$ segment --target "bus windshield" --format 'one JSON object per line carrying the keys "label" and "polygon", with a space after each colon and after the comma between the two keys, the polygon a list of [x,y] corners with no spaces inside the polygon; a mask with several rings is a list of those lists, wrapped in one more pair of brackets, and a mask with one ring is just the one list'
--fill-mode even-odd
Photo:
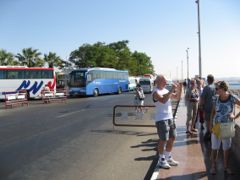
{"label": "bus windshield", "polygon": [[151,84],[150,80],[140,80],[139,84],[140,82],[140,85],[150,85]]}
{"label": "bus windshield", "polygon": [[86,86],[86,75],[85,77],[86,71],[74,71],[70,73],[70,78],[69,87],[77,87],[75,86],[79,87],[83,87]]}

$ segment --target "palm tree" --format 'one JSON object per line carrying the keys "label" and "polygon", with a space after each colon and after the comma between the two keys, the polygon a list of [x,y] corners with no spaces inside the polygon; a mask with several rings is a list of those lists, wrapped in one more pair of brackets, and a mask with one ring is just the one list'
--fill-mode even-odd
{"label": "palm tree", "polygon": [[56,53],[49,52],[49,54],[44,54],[44,61],[48,63],[49,67],[51,67],[51,68],[55,66],[57,67],[61,67],[64,62],[60,57],[56,55]]}
{"label": "palm tree", "polygon": [[22,54],[18,53],[17,56],[16,56],[21,63],[23,65],[27,65],[28,67],[32,67],[41,66],[45,63],[43,61],[40,57],[41,53],[36,49],[29,48],[25,48],[22,50]]}
{"label": "palm tree", "polygon": [[7,50],[0,49],[0,65],[6,66],[8,65],[12,66],[10,65],[19,65],[19,62],[14,59],[14,55],[12,53],[5,51]]}

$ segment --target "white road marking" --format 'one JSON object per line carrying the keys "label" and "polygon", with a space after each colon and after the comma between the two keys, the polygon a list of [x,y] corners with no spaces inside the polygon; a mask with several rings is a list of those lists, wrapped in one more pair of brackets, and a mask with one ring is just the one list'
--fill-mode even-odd
{"label": "white road marking", "polygon": [[155,167],[154,171],[151,177],[151,180],[157,180],[158,178],[160,168],[156,167]]}
{"label": "white road marking", "polygon": [[73,114],[75,114],[83,111],[85,109],[81,109],[81,110],[71,112],[60,115],[55,118],[61,118],[69,116]]}

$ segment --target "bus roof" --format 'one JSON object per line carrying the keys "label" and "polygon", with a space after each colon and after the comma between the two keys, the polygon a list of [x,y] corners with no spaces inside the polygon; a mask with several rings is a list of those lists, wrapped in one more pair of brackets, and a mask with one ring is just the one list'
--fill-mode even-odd
{"label": "bus roof", "polygon": [[34,67],[20,66],[0,66],[0,70],[54,70],[54,68],[50,68],[40,67]]}
{"label": "bus roof", "polygon": [[96,67],[92,68],[80,68],[72,71],[91,71],[95,70],[108,71],[116,71],[129,72],[126,70],[119,70],[112,68],[107,68],[99,67]]}

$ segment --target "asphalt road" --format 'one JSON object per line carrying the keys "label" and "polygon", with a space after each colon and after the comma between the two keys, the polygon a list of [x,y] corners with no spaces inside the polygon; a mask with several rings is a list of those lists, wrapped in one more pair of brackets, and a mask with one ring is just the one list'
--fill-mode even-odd
{"label": "asphalt road", "polygon": [[[126,93],[119,95],[109,95],[97,97],[67,99],[67,104],[63,103],[44,104],[40,101],[31,101],[29,107],[21,107],[5,110],[1,103],[0,116],[0,180],[8,180],[12,179],[17,180],[78,180],[93,179],[106,180],[129,179],[131,180],[148,179],[151,172],[152,166],[155,160],[157,135],[154,128],[120,127],[113,127],[112,122],[113,106],[119,104],[133,104],[133,93]],[[152,104],[150,95],[147,95],[145,104]]]}

